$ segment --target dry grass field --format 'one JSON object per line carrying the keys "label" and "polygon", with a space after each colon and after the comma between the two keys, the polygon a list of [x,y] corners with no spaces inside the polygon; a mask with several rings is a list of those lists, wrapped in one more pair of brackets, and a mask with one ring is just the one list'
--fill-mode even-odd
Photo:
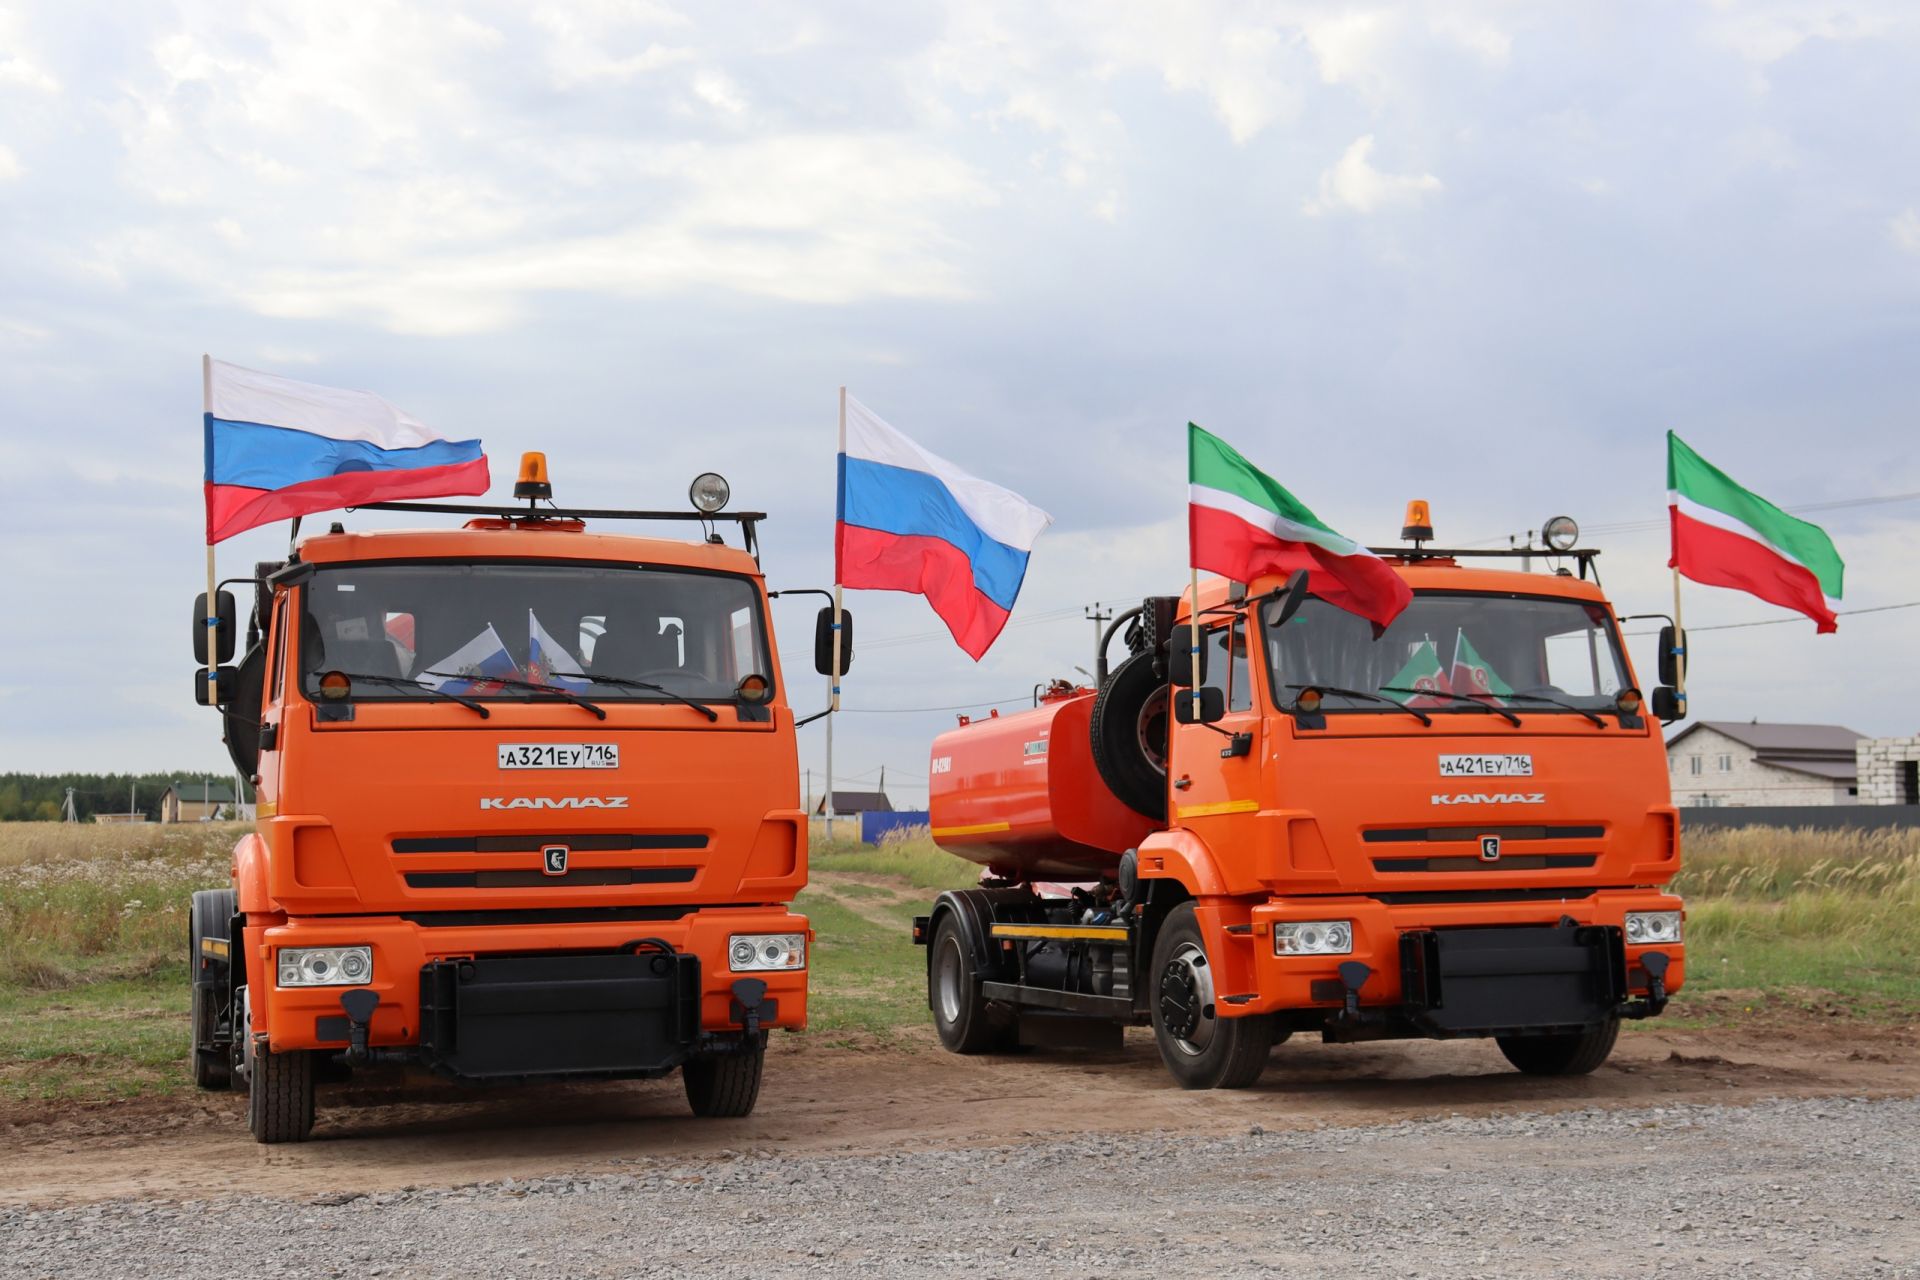
{"label": "dry grass field", "polygon": [[[123,1096],[185,1089],[185,903],[191,890],[225,884],[227,854],[243,827],[3,824],[0,828],[0,1102]],[[1769,1006],[1885,1021],[1912,1021],[1920,1007],[1920,832],[1816,833],[1758,829],[1690,837],[1678,889],[1688,897],[1689,982],[1668,1021],[1707,1021],[1764,1016]],[[908,938],[907,925],[938,889],[972,883],[975,868],[940,851],[921,833],[873,847],[839,841],[813,850],[814,882],[800,900],[816,927],[812,1036],[827,1044],[891,1037],[925,1023],[923,960]]]}

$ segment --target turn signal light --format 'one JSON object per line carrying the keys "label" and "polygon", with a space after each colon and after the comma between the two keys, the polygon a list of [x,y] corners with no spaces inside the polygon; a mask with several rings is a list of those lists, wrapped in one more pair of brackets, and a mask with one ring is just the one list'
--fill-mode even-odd
{"label": "turn signal light", "polygon": [[755,673],[743,677],[736,688],[736,695],[741,701],[753,704],[765,703],[770,694],[770,685],[766,677]]}
{"label": "turn signal light", "polygon": [[1316,688],[1308,687],[1299,691],[1295,699],[1295,710],[1309,714],[1314,714],[1320,711],[1323,698],[1321,691]]}
{"label": "turn signal light", "polygon": [[1403,540],[1422,542],[1431,540],[1434,534],[1428,501],[1415,499],[1409,502],[1406,508],[1401,535]]}
{"label": "turn signal light", "polygon": [[338,701],[350,696],[352,681],[345,673],[338,671],[330,671],[321,675],[318,682],[318,692],[322,698],[331,701]]}
{"label": "turn signal light", "polygon": [[1629,687],[1621,690],[1616,696],[1616,708],[1621,715],[1630,717],[1640,715],[1643,703],[1642,695],[1638,689]]}
{"label": "turn signal light", "polygon": [[518,479],[514,489],[514,498],[527,500],[550,499],[552,492],[548,476],[547,461],[543,452],[529,451],[522,455]]}

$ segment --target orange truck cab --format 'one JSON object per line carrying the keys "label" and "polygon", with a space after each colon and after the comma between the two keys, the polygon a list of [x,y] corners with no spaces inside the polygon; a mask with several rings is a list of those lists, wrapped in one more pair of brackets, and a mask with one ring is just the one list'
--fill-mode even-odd
{"label": "orange truck cab", "polygon": [[[194,894],[192,917],[194,1067],[203,1088],[245,1087],[252,1131],[262,1143],[305,1139],[313,1121],[315,1083],[379,1065],[412,1068],[467,1082],[656,1077],[680,1069],[695,1113],[738,1117],[754,1107],[769,1029],[805,1026],[810,925],[788,906],[806,881],[806,819],[798,796],[795,721],[782,684],[754,544],[755,513],[722,513],[723,482],[695,492],[696,512],[600,512],[375,504],[479,517],[438,531],[330,532],[301,541],[287,562],[259,565],[244,660],[216,673],[229,751],[257,788],[257,826],[234,849],[231,888]],[[589,530],[617,517],[703,520],[699,542]],[[217,593],[222,662],[232,654],[233,597]],[[745,550],[711,531],[728,520],[743,529]]]}
{"label": "orange truck cab", "polygon": [[[1384,632],[1312,595],[1306,572],[1241,584],[1202,579],[1197,596],[1154,597],[1121,618],[1131,653],[1109,674],[1103,644],[1098,688],[1054,685],[1032,710],[963,723],[931,746],[931,823],[939,845],[986,867],[981,888],[943,894],[913,929],[927,949],[929,1004],[942,1042],[960,1053],[1024,1044],[1115,1044],[1126,1025],[1151,1024],[1168,1071],[1186,1088],[1243,1087],[1257,1079],[1275,1043],[1312,1030],[1328,1041],[1492,1036],[1517,1069],[1550,1076],[1592,1071],[1611,1051],[1622,1019],[1658,1015],[1684,979],[1683,903],[1663,888],[1679,867],[1679,832],[1658,720],[1642,702],[1614,614],[1598,584],[1593,551],[1561,548],[1578,568],[1533,572],[1469,562],[1481,553],[1423,548],[1377,549],[1412,590],[1412,601]],[[1662,677],[1671,681],[1684,645],[1662,636]],[[1652,706],[1676,718],[1685,704],[1664,686]]]}

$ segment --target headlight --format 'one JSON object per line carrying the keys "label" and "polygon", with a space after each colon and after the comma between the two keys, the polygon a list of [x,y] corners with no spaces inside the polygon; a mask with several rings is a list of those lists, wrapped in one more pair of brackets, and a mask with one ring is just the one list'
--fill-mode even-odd
{"label": "headlight", "polygon": [[1276,955],[1322,955],[1349,954],[1352,950],[1352,925],[1350,921],[1277,922],[1274,927],[1274,951]]}
{"label": "headlight", "polygon": [[737,972],[801,969],[805,967],[805,939],[803,934],[780,934],[776,935],[734,935],[729,938],[729,961],[731,970]]}
{"label": "headlight", "polygon": [[371,946],[360,946],[316,948],[281,948],[277,954],[278,986],[283,987],[353,986],[371,982],[373,974]]}
{"label": "headlight", "polygon": [[1681,940],[1682,926],[1682,913],[1678,911],[1652,911],[1648,912],[1628,912],[1625,917],[1625,936],[1628,943],[1637,945],[1661,943],[1677,943]]}

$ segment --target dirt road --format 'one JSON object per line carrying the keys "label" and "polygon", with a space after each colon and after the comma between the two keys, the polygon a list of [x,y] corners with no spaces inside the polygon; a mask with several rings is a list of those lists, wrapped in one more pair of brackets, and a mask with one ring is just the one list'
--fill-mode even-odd
{"label": "dirt road", "polygon": [[1680,1104],[1741,1104],[1767,1098],[1920,1096],[1920,1027],[1889,1027],[1811,1016],[1734,1030],[1637,1029],[1625,1035],[1613,1059],[1591,1078],[1549,1082],[1516,1075],[1488,1042],[1327,1046],[1306,1039],[1282,1045],[1258,1088],[1240,1092],[1185,1093],[1170,1085],[1147,1037],[1137,1035],[1122,1055],[1041,1054],[969,1059],[945,1054],[929,1038],[883,1048],[831,1047],[783,1036],[775,1041],[758,1112],[741,1121],[696,1121],[688,1116],[678,1081],[465,1093],[433,1086],[323,1094],[315,1140],[299,1146],[257,1147],[244,1132],[239,1095],[208,1095],[81,1108],[14,1108],[0,1115],[0,1204],[54,1204],[122,1197],[200,1198],[234,1192],[295,1198],[606,1172],[624,1162],[745,1152],[821,1155],[920,1152],[1156,1131],[1202,1136],[1388,1125],[1436,1117],[1479,1117]]}

